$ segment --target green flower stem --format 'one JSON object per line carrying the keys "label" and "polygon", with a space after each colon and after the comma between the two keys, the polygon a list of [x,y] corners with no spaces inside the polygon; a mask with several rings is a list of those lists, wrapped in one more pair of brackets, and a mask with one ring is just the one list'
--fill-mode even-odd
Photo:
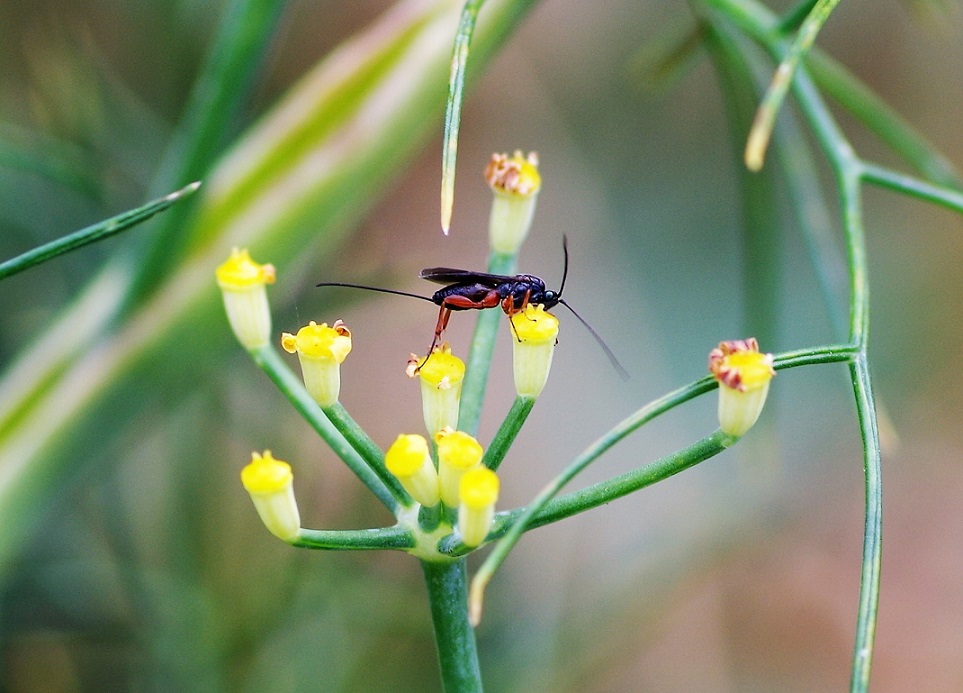
{"label": "green flower stem", "polygon": [[355,449],[334,426],[317,404],[305,390],[301,381],[286,365],[277,351],[272,346],[268,345],[250,354],[255,362],[268,376],[292,405],[351,470],[393,514],[397,514],[399,507],[399,501]]}
{"label": "green flower stem", "polygon": [[[534,518],[565,485],[605,452],[644,424],[680,404],[717,388],[718,384],[713,377],[708,376],[667,394],[647,404],[628,417],[591,445],[541,491],[513,525],[481,566],[472,582],[471,593],[473,617],[478,618],[484,588]],[[843,346],[809,348],[786,353],[774,358],[774,368],[852,360],[855,349]]]}
{"label": "green flower stem", "polygon": [[444,233],[448,233],[452,216],[458,136],[469,49],[478,14],[485,0],[468,0],[464,5],[455,39],[451,64],[449,90],[445,115],[443,142],[441,200],[441,226]]}
{"label": "green flower stem", "polygon": [[863,162],[861,168],[861,173],[863,180],[890,189],[910,195],[922,200],[934,203],[954,211],[963,213],[963,193],[958,191],[934,185],[910,176],[905,175],[880,166]]}
{"label": "green flower stem", "polygon": [[291,545],[300,548],[327,550],[365,550],[388,549],[407,550],[415,547],[416,541],[409,530],[402,527],[397,526],[376,529],[362,530],[315,530],[302,528]]}
{"label": "green flower stem", "polygon": [[482,461],[483,465],[493,470],[497,470],[535,404],[535,398],[517,396],[507,415],[484,454]]}
{"label": "green flower stem", "polygon": [[[622,475],[552,499],[533,516],[528,524],[528,530],[561,520],[602,505],[663,480],[712,457],[734,444],[739,439],[718,431],[678,451]],[[502,537],[526,514],[530,505],[507,512],[497,513],[488,541],[493,541]],[[452,536],[439,543],[439,550],[443,553],[456,556],[472,551]]]}
{"label": "green flower stem", "polygon": [[64,236],[56,240],[38,247],[0,264],[0,280],[52,259],[62,254],[118,234],[148,219],[194,193],[200,186],[200,182],[195,182],[165,196],[154,200],[140,207],[122,213]]}
{"label": "green flower stem", "polygon": [[877,620],[881,569],[882,509],[882,477],[877,418],[866,356],[863,352],[850,366],[863,446],[865,503],[864,538],[862,559],[859,602],[851,679],[851,691],[863,692],[868,690]]}
{"label": "green flower stem", "polygon": [[411,506],[414,502],[397,479],[386,469],[384,461],[384,453],[354,420],[340,403],[340,401],[322,409],[327,418],[361,456],[367,465],[378,477],[400,503],[405,506]]}
{"label": "green flower stem", "polygon": [[[465,378],[463,382],[458,425],[459,430],[473,435],[477,433],[485,391],[501,313],[500,309],[488,309],[479,313],[469,354]],[[516,272],[517,255],[499,253],[492,251],[487,268],[489,273],[510,275]]]}
{"label": "green flower stem", "polygon": [[467,585],[466,558],[440,563],[421,561],[430,603],[443,688],[446,693],[479,693],[483,690],[474,631],[469,621],[467,611]]}

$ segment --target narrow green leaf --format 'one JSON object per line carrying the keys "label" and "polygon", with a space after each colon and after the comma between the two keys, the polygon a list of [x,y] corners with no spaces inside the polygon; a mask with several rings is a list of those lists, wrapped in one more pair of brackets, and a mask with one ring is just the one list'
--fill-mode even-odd
{"label": "narrow green leaf", "polygon": [[62,237],[56,240],[38,247],[0,264],[0,280],[52,259],[60,255],[118,234],[140,223],[165,210],[196,191],[202,184],[198,181],[135,209],[125,212]]}
{"label": "narrow green leaf", "polygon": [[469,49],[478,14],[485,0],[468,0],[463,8],[455,40],[451,64],[448,99],[446,109],[443,142],[441,199],[441,227],[445,235],[449,232],[453,209],[457,145],[461,110],[463,99]]}

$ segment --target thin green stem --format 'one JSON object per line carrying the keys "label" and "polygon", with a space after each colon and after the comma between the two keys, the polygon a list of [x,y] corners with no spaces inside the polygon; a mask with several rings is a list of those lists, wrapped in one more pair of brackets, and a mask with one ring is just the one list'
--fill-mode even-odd
{"label": "thin green stem", "polygon": [[745,154],[746,166],[751,170],[756,171],[761,170],[777,114],[786,97],[802,59],[810,50],[820,30],[840,0],[818,0],[801,26],[796,36],[774,74],[771,84],[758,109],[755,121],[747,139]]}
{"label": "thin green stem", "polygon": [[482,460],[483,465],[493,470],[497,470],[535,404],[535,398],[527,397],[517,397],[487,449]]}
{"label": "thin green stem", "polygon": [[[719,431],[712,434],[678,451],[631,471],[608,480],[596,483],[581,490],[556,497],[547,502],[530,520],[527,529],[532,529],[564,519],[605,504],[670,477],[718,454],[732,445],[736,439]],[[487,541],[493,541],[502,537],[517,524],[528,511],[530,505],[497,515]],[[473,549],[464,545],[453,535],[439,543],[439,551],[451,555],[462,555]]]}
{"label": "thin green stem", "polygon": [[396,526],[383,528],[363,530],[315,530],[302,528],[291,545],[300,548],[327,550],[370,550],[389,549],[404,550],[412,548],[416,545],[416,540],[407,528]]}
{"label": "thin green stem", "polygon": [[[463,382],[458,425],[458,429],[476,436],[487,384],[488,376],[497,335],[501,311],[494,309],[479,312],[469,354],[465,378]],[[489,257],[488,272],[495,274],[511,275],[515,273],[517,260],[516,255],[499,253],[493,251]]]}
{"label": "thin green stem", "polygon": [[366,462],[367,466],[373,471],[401,505],[411,506],[413,501],[397,479],[385,468],[384,453],[354,420],[338,401],[332,405],[321,408],[326,417]]}
{"label": "thin green stem", "polygon": [[200,182],[195,182],[165,196],[154,200],[138,208],[127,211],[64,236],[56,240],[38,247],[0,264],[0,280],[66,253],[92,243],[103,240],[127,230],[161,212],[194,193],[200,186]]}
{"label": "thin green stem", "polygon": [[272,346],[268,345],[250,354],[255,362],[270,378],[295,409],[352,471],[392,513],[397,514],[399,507],[399,501],[355,449],[334,426],[318,405],[305,390],[301,381],[286,365],[277,351]]}
{"label": "thin green stem", "polygon": [[877,619],[881,570],[882,510],[882,477],[878,425],[867,360],[864,352],[850,366],[864,453],[865,519],[859,602],[854,648],[851,687],[852,693],[865,693],[868,689]]}
{"label": "thin green stem", "polygon": [[466,559],[461,559],[441,563],[422,561],[422,565],[430,604],[443,688],[446,693],[479,693],[483,690],[474,631],[469,621],[467,611],[467,576]]}
{"label": "thin green stem", "polygon": [[461,110],[463,99],[469,49],[477,18],[484,0],[468,0],[464,5],[455,39],[451,64],[448,99],[446,107],[443,143],[441,199],[441,227],[446,235],[449,231],[453,209],[456,159]]}
{"label": "thin green stem", "polygon": [[878,165],[863,162],[861,169],[862,177],[865,181],[930,202],[937,204],[953,211],[963,213],[963,193],[949,188],[938,186]]}

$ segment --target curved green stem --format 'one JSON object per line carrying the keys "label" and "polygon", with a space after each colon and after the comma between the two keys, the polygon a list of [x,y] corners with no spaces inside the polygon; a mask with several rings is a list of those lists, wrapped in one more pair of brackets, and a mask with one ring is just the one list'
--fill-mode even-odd
{"label": "curved green stem", "polygon": [[327,418],[361,456],[369,467],[402,505],[411,506],[413,502],[410,496],[395,477],[385,468],[384,453],[354,420],[339,402],[335,404],[321,408]]}
{"label": "curved green stem", "polygon": [[296,539],[290,543],[293,547],[324,550],[368,550],[389,549],[404,550],[412,548],[417,544],[409,529],[397,526],[376,529],[360,530],[325,530],[301,529]]}
{"label": "curved green stem", "polygon": [[535,404],[535,398],[527,397],[516,397],[512,406],[485,452],[482,462],[483,465],[493,470],[497,470]]}
{"label": "curved green stem", "polygon": [[334,426],[318,405],[305,390],[301,381],[286,365],[277,351],[272,346],[268,345],[250,354],[256,364],[264,371],[295,409],[354,473],[391,512],[396,514],[399,508],[399,501],[355,449]]}
{"label": "curved green stem", "polygon": [[[458,429],[472,435],[477,434],[481,411],[487,385],[487,381],[498,330],[501,310],[492,309],[479,312],[469,354],[465,378],[463,382],[458,425]],[[516,272],[516,255],[499,253],[493,251],[489,257],[488,273],[510,275]]]}

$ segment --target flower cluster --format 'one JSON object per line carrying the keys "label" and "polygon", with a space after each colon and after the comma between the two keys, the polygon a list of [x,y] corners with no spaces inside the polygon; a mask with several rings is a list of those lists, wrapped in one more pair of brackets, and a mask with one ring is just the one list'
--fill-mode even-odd
{"label": "flower cluster", "polygon": [[401,434],[385,454],[386,468],[399,479],[405,490],[422,506],[430,508],[442,503],[448,508],[457,510],[457,525],[462,543],[470,547],[478,546],[485,540],[492,526],[495,504],[498,498],[499,482],[496,473],[482,465],[483,449],[476,439],[468,434],[445,427],[433,436],[437,452],[437,469],[432,458],[427,440],[419,434]]}

